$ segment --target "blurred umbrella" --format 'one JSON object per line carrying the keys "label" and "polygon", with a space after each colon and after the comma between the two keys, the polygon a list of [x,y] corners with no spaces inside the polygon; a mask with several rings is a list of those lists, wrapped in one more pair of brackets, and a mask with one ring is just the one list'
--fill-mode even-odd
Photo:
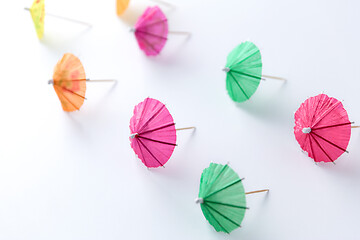
{"label": "blurred umbrella", "polygon": [[[43,38],[44,30],[45,9],[45,0],[35,0],[30,8],[23,8],[26,10],[30,12],[35,28],[38,38],[41,39]],[[46,15],[74,22],[81,24],[87,25],[87,26],[91,27],[91,24],[73,19],[48,13],[46,13]]]}
{"label": "blurred umbrella", "polygon": [[117,15],[120,16],[123,14],[128,7],[130,0],[117,0],[116,3],[117,3],[116,5]]}
{"label": "blurred umbrella", "polygon": [[79,110],[83,103],[85,99],[86,86],[86,82],[100,82],[116,81],[114,80],[94,80],[86,79],[85,72],[84,68],[81,62],[77,57],[70,53],[65,53],[62,58],[56,65],[54,70],[53,79],[48,81],[48,83],[53,85],[55,91],[61,103],[63,110],[69,112]]}
{"label": "blurred umbrella", "polygon": [[140,49],[144,51],[147,56],[156,56],[161,52],[167,41],[168,33],[189,35],[189,32],[180,32],[168,31],[168,22],[166,17],[159,7],[155,6],[156,7],[148,7],[142,15],[140,16],[132,30],[135,34]]}
{"label": "blurred umbrella", "polygon": [[[127,10],[129,6],[130,0],[117,0],[116,3],[116,7],[117,15],[119,16],[123,15],[126,10]],[[165,6],[167,6],[173,8],[175,7],[171,4],[165,1],[159,0],[152,0],[150,1],[156,2]]]}

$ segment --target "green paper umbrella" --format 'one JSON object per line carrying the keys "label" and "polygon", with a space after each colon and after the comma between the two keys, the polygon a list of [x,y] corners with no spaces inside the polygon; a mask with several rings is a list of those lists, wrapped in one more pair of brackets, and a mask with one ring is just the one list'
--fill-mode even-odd
{"label": "green paper umbrella", "polygon": [[246,199],[245,194],[249,194],[258,192],[269,191],[267,190],[262,190],[245,193],[242,181],[237,174],[227,164],[225,165],[210,163],[210,166],[204,170],[201,176],[199,193],[196,203],[200,203],[202,211],[205,217],[214,228],[218,231],[229,233],[240,226],[245,214],[246,208]]}
{"label": "green paper umbrella", "polygon": [[234,101],[239,102],[243,102],[247,100],[254,94],[257,89],[261,79],[262,75],[262,63],[260,51],[256,45],[251,42],[247,41],[242,43],[233,49],[228,56],[226,66],[223,70],[226,72],[226,88],[230,97]]}

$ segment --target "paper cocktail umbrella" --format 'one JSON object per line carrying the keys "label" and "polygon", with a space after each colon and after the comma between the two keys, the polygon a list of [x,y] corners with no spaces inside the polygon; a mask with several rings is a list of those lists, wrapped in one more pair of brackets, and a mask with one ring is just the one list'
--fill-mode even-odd
{"label": "paper cocktail umbrella", "polygon": [[246,194],[249,194],[268,191],[268,189],[244,193],[245,191],[242,182],[237,173],[226,164],[226,165],[211,163],[209,167],[203,170],[200,182],[200,188],[198,197],[195,201],[200,204],[203,214],[210,224],[218,231],[229,233],[240,226],[245,214],[246,209],[248,209],[246,205]]}
{"label": "paper cocktail umbrella", "polygon": [[256,45],[251,42],[247,41],[242,43],[233,49],[228,56],[226,65],[223,69],[226,73],[226,88],[230,97],[234,101],[239,102],[243,102],[249,99],[256,91],[261,80],[266,80],[263,77],[271,78],[281,80],[285,80],[282,78],[265,75],[262,75],[262,63],[260,51]]}
{"label": "paper cocktail umbrella", "polygon": [[153,7],[148,7],[145,11],[139,18],[136,23],[132,31],[134,31],[140,49],[144,51],[147,56],[154,56],[158,55],[166,44],[167,40],[168,33],[181,34],[189,35],[189,32],[168,32],[168,23],[167,19],[165,15],[157,5]]}
{"label": "paper cocktail umbrella", "polygon": [[176,131],[178,130],[193,129],[194,127],[175,129],[175,124],[171,115],[165,105],[156,99],[146,98],[144,101],[135,106],[134,110],[134,114],[130,121],[130,129],[131,133],[130,138],[131,146],[138,157],[139,157],[146,167],[151,168],[162,166],[168,161],[172,154],[176,145]]}
{"label": "paper cocktail umbrella", "polygon": [[84,67],[80,61],[77,57],[70,53],[65,53],[62,58],[56,65],[54,70],[53,79],[48,81],[49,84],[53,84],[54,89],[61,103],[63,110],[69,112],[79,110],[83,103],[85,99],[86,86],[86,82],[111,81],[115,80],[91,80],[86,78],[85,73]]}
{"label": "paper cocktail umbrella", "polygon": [[117,15],[120,16],[123,14],[128,7],[130,0],[117,0],[116,3],[116,5]]}
{"label": "paper cocktail umbrella", "polygon": [[[125,12],[129,5],[130,1],[131,0],[117,0],[116,3],[116,7],[117,15],[119,16],[123,15],[124,11]],[[157,2],[166,6],[173,7],[173,5],[164,1],[160,0],[152,0],[153,2]]]}
{"label": "paper cocktail umbrella", "polygon": [[159,54],[165,45],[167,40],[168,32],[168,23],[166,17],[159,7],[155,6],[156,7],[148,7],[145,11],[139,18],[136,23],[133,30],[139,46],[141,50],[143,50],[147,56],[154,56]]}
{"label": "paper cocktail umbrella", "polygon": [[335,98],[329,97],[325,94],[320,94],[316,96],[308,98],[298,109],[295,114],[295,124],[294,131],[295,137],[303,150],[307,152],[309,157],[313,158],[315,162],[333,162],[346,151],[350,139],[352,124],[349,120],[348,115],[341,102]]}
{"label": "paper cocktail umbrella", "polygon": [[44,1],[46,0],[35,0],[32,5],[31,8],[26,8],[24,9],[29,10],[33,21],[38,38],[40,39],[43,37],[44,29],[44,24],[45,10],[45,6]]}
{"label": "paper cocktail umbrella", "polygon": [[[42,39],[44,33],[44,29],[45,9],[45,0],[35,0],[30,8],[23,8],[26,10],[30,12],[35,28],[37,35],[39,39]],[[91,24],[73,19],[48,13],[46,13],[46,15],[70,21],[89,26],[91,26]]]}

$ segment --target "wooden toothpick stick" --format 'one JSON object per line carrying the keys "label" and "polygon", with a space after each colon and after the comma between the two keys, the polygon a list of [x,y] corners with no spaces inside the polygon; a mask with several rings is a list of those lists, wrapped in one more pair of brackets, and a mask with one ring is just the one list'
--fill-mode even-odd
{"label": "wooden toothpick stick", "polygon": [[[44,13],[48,16],[50,16],[61,19],[74,22],[76,23],[85,25],[89,27],[91,27],[93,26],[89,23],[85,22],[70,18],[66,17],[53,14],[49,13]],[[30,8],[25,7],[24,9],[28,11],[30,11]]]}
{"label": "wooden toothpick stick", "polygon": [[192,34],[190,32],[184,31],[168,31],[169,34],[186,35],[189,36]]}
{"label": "wooden toothpick stick", "polygon": [[272,76],[268,75],[261,75],[263,76],[262,80],[266,80],[266,78],[269,78],[279,80],[286,81],[286,79],[281,77]]}
{"label": "wooden toothpick stick", "polygon": [[183,128],[177,128],[176,131],[184,130],[195,129],[195,127],[187,127]]}
{"label": "wooden toothpick stick", "polygon": [[94,80],[90,79],[86,79],[87,82],[114,82],[118,80],[112,79],[100,79],[102,80],[96,79]]}
{"label": "wooden toothpick stick", "polygon": [[260,190],[248,192],[245,193],[246,195],[251,194],[263,192],[267,192],[270,190],[268,189],[263,189],[265,190]]}

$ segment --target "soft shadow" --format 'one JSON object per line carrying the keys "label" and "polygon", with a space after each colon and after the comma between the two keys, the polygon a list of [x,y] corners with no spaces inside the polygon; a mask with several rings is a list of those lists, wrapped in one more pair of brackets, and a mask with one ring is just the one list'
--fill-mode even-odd
{"label": "soft shadow", "polygon": [[335,159],[335,164],[329,163],[320,163],[318,164],[323,170],[328,172],[333,175],[337,175],[341,177],[342,178],[346,178],[352,181],[355,179],[359,179],[360,181],[360,165],[357,160],[360,158],[359,154],[355,153],[352,153],[354,154],[348,156],[344,156],[344,154],[352,154],[350,153],[345,153],[341,156],[336,160]]}
{"label": "soft shadow", "polygon": [[115,90],[118,83],[118,80],[115,80],[112,84],[112,85],[108,90],[106,94],[104,94],[96,104],[95,108],[101,107],[101,105],[103,105],[108,99],[114,91]]}
{"label": "soft shadow", "polygon": [[80,110],[79,110],[75,112],[66,112],[64,113],[69,121],[66,121],[71,123],[72,131],[76,131],[80,134],[82,135],[85,132],[81,121],[74,116],[75,115],[79,114]]}
{"label": "soft shadow", "polygon": [[174,150],[175,153],[180,146],[182,149],[182,154],[177,155],[175,159],[173,154],[168,161],[164,166],[165,167],[153,168],[149,168],[149,171],[157,175],[157,177],[164,178],[178,179],[176,180],[183,179],[188,173],[189,175],[189,168],[191,168],[192,164],[193,158],[189,157],[187,153],[192,151],[186,151],[187,148],[188,150],[196,133],[195,128],[190,134],[188,141],[184,142],[178,143],[178,147],[177,145]]}
{"label": "soft shadow", "polygon": [[280,108],[287,104],[281,103],[284,101],[281,94],[284,90],[286,86],[285,82],[278,90],[274,92],[270,98],[267,96],[262,96],[259,94],[255,93],[248,101],[240,103],[235,103],[238,108],[243,110],[256,117],[265,121],[271,121],[272,123],[281,124],[288,121],[289,114],[288,113],[292,110]]}
{"label": "soft shadow", "polygon": [[48,48],[58,50],[62,47],[66,47],[66,46],[71,44],[87,33],[93,28],[89,26],[84,29],[77,34],[69,38],[65,38],[62,36],[57,35],[59,34],[47,34],[45,33],[43,38],[40,41],[42,45]]}

